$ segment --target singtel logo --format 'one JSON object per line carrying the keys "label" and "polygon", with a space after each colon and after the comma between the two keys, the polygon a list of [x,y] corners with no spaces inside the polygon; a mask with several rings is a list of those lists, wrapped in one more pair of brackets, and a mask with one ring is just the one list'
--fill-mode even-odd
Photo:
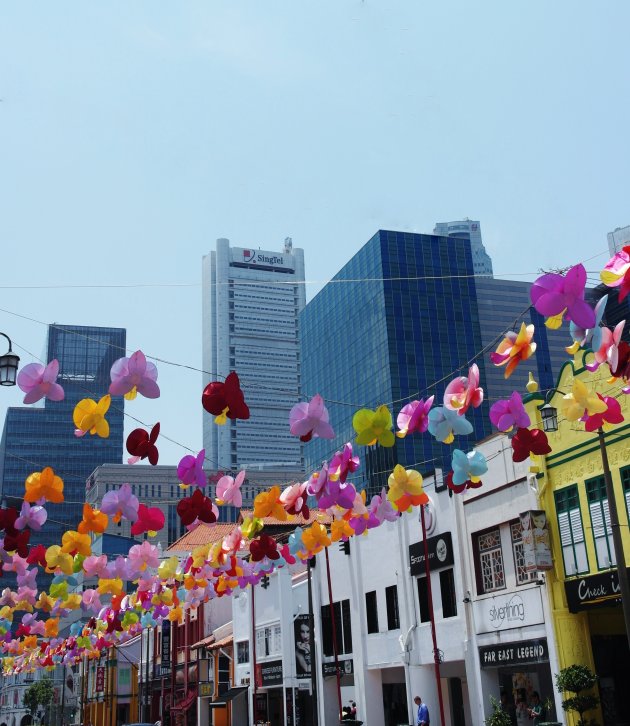
{"label": "singtel logo", "polygon": [[284,265],[284,260],[282,256],[272,255],[272,256],[261,253],[257,253],[255,250],[243,249],[243,261],[247,263],[273,265]]}
{"label": "singtel logo", "polygon": [[498,629],[506,622],[524,621],[525,617],[525,608],[522,599],[519,595],[514,595],[505,605],[498,607],[493,604],[489,611],[489,615],[492,626]]}

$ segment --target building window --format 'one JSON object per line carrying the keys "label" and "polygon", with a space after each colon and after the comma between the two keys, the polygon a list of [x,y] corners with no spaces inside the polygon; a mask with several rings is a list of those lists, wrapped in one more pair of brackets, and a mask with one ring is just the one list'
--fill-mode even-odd
{"label": "building window", "polygon": [[237,648],[237,664],[245,664],[249,663],[249,641],[241,641],[236,644]]}
{"label": "building window", "polygon": [[[350,610],[350,604],[349,600],[344,600],[333,604],[333,608],[335,620],[336,635],[338,654],[352,654],[352,640]],[[329,604],[321,607],[322,629],[322,643],[323,651],[325,656],[334,656],[332,626],[332,622]]]}
{"label": "building window", "polygon": [[394,630],[400,628],[399,612],[397,588],[396,584],[385,589],[388,626],[388,630]]}
{"label": "building window", "polygon": [[420,615],[420,622],[430,622],[430,613],[428,592],[427,581],[427,577],[421,577],[417,579],[418,596]]}
{"label": "building window", "polygon": [[579,502],[577,485],[573,485],[554,492],[565,572],[567,576],[588,572],[589,566]]}
{"label": "building window", "polygon": [[281,628],[279,624],[277,625],[264,627],[257,630],[256,635],[256,658],[277,655],[281,654],[282,649],[281,632]]}
{"label": "building window", "polygon": [[505,573],[501,545],[500,530],[496,528],[473,536],[476,541],[475,555],[478,578],[478,587],[480,594],[505,589]]}
{"label": "building window", "polygon": [[375,591],[370,591],[365,594],[366,602],[367,630],[368,634],[379,632],[378,621],[377,596]]}
{"label": "building window", "polygon": [[605,478],[601,476],[585,482],[590,514],[598,566],[599,569],[607,569],[616,564],[609,509],[606,489]]}
{"label": "building window", "polygon": [[444,619],[457,616],[457,604],[454,577],[454,570],[452,568],[440,571],[440,585],[442,605],[442,613]]}
{"label": "building window", "polygon": [[516,580],[516,585],[521,585],[536,579],[537,575],[535,571],[528,572],[525,568],[525,560],[522,539],[522,529],[520,519],[510,523],[510,528],[514,561]]}
{"label": "building window", "polygon": [[225,655],[219,654],[218,661],[218,694],[219,696],[226,692],[230,689],[230,659]]}

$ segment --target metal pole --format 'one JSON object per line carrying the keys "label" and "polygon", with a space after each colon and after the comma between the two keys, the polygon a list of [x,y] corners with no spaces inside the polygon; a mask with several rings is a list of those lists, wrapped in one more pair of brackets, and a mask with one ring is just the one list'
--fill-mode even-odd
{"label": "metal pole", "polygon": [[599,441],[605,480],[613,542],[619,583],[622,602],[622,606],[627,639],[630,647],[630,590],[621,530],[620,526],[615,493],[607,455],[604,430],[600,427],[598,431]]}
{"label": "metal pole", "polygon": [[[331,578],[329,560],[328,548],[324,547],[326,563],[330,613],[332,625],[332,630],[333,648],[336,677],[339,719],[341,717],[342,707],[342,703],[340,685],[340,673],[338,655],[338,650],[336,626],[333,603],[332,592]],[[340,613],[341,611],[341,603],[340,605]]]}
{"label": "metal pole", "polygon": [[144,650],[144,645],[143,638],[144,630],[141,628],[140,657],[140,664],[138,674],[138,722],[142,722],[143,720],[144,685],[143,654]]}
{"label": "metal pole", "polygon": [[426,531],[424,504],[420,507],[422,531],[424,544],[425,568],[425,573],[427,584],[427,589],[429,610],[433,648],[435,674],[438,697],[440,716],[440,726],[445,726],[444,707],[441,687],[440,664],[440,657],[437,642],[434,613],[430,572],[428,546]]}
{"label": "metal pole", "polygon": [[62,671],[62,687],[61,710],[61,726],[64,726],[65,701],[66,679],[66,666],[67,665],[63,664]]}
{"label": "metal pole", "polygon": [[147,628],[147,644],[146,648],[145,671],[145,687],[144,691],[145,701],[145,708],[144,712],[145,716],[144,722],[149,723],[150,713],[150,700],[149,677],[149,650],[150,628]]}
{"label": "metal pole", "polygon": [[251,585],[251,617],[252,639],[252,666],[251,679],[253,691],[253,702],[252,706],[253,718],[253,722],[255,725],[258,719],[257,702],[256,660],[256,638],[255,615],[255,587],[253,583]]}
{"label": "metal pole", "polygon": [[317,713],[317,695],[316,660],[314,628],[313,596],[312,591],[312,563],[310,558],[307,562],[308,608],[309,606],[309,639],[311,678],[311,688],[312,698],[311,702],[312,708],[312,725],[317,726],[318,722]]}

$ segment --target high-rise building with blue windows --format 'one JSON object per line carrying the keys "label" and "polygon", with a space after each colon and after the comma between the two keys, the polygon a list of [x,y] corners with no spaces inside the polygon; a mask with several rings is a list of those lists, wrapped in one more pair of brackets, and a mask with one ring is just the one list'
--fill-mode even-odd
{"label": "high-rise building with blue windows", "polygon": [[459,238],[468,240],[470,243],[473,262],[473,271],[477,275],[493,276],[493,268],[492,261],[485,248],[482,239],[480,222],[477,220],[466,219],[448,222],[437,222],[433,231],[435,235]]}
{"label": "high-rise building with blue windows", "polygon": [[[354,481],[374,493],[384,485],[395,462],[424,471],[440,468],[449,471],[454,447],[467,451],[491,432],[488,411],[489,404],[518,390],[524,391],[530,369],[542,388],[551,388],[562,363],[567,359],[564,346],[570,343],[566,331],[548,331],[542,318],[529,305],[529,283],[481,277],[475,271],[470,240],[462,237],[427,235],[381,230],[369,240],[301,312],[302,354],[302,390],[304,398],[319,392],[326,398],[336,436],[334,441],[315,439],[304,446],[307,474],[317,468],[347,441],[353,441],[352,414],[359,408],[388,404],[394,416],[410,400],[435,394],[435,405],[441,405],[445,386],[457,375],[467,374],[469,362],[476,359],[487,402],[479,409],[469,410],[467,415],[475,431],[449,446],[435,441],[428,433],[396,440],[395,448],[359,447],[363,463]],[[521,322],[536,324],[537,354],[525,363],[506,382],[503,368],[493,367],[488,358],[507,330],[518,328]]]}
{"label": "high-rise building with blue windows", "polygon": [[74,435],[73,412],[76,403],[83,398],[98,399],[107,393],[110,382],[110,369],[115,360],[125,355],[126,333],[125,329],[85,326],[52,325],[48,327],[47,361],[57,358],[60,367],[58,382],[64,387],[65,399],[60,402],[45,401],[42,407],[10,407],[7,411],[0,446],[0,474],[1,498],[5,505],[19,508],[24,494],[25,478],[49,465],[64,481],[64,504],[47,504],[49,518],[41,532],[32,532],[31,543],[55,544],[60,542],[63,531],[75,528],[82,517],[82,504],[85,500],[86,481],[95,468],[106,463],[121,463],[123,454],[123,432],[124,398],[115,397],[107,414],[110,430],[109,438],[88,435],[78,438]]}

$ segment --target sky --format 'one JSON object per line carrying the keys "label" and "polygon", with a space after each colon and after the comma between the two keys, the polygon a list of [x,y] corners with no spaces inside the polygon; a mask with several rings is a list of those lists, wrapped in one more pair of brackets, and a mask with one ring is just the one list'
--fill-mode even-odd
{"label": "sky", "polygon": [[[201,259],[221,236],[233,244],[281,251],[285,236],[305,250],[308,299],[379,229],[431,232],[436,221],[477,218],[497,276],[533,279],[537,270],[563,266],[600,255],[586,264],[595,274],[606,262],[606,232],[630,223],[628,170],[630,166],[628,29],[630,6],[626,0],[531,2],[428,0],[233,0],[229,1],[3,3],[0,9],[0,330],[12,338],[25,365],[43,354],[47,323],[125,326],[129,349],[200,369],[201,365]],[[160,419],[163,433],[179,443],[162,442],[160,463],[176,463],[188,449],[201,449],[201,373],[159,363],[160,400],[127,403],[127,411],[150,425]],[[0,389],[0,422],[8,406],[22,403],[18,387]]]}

